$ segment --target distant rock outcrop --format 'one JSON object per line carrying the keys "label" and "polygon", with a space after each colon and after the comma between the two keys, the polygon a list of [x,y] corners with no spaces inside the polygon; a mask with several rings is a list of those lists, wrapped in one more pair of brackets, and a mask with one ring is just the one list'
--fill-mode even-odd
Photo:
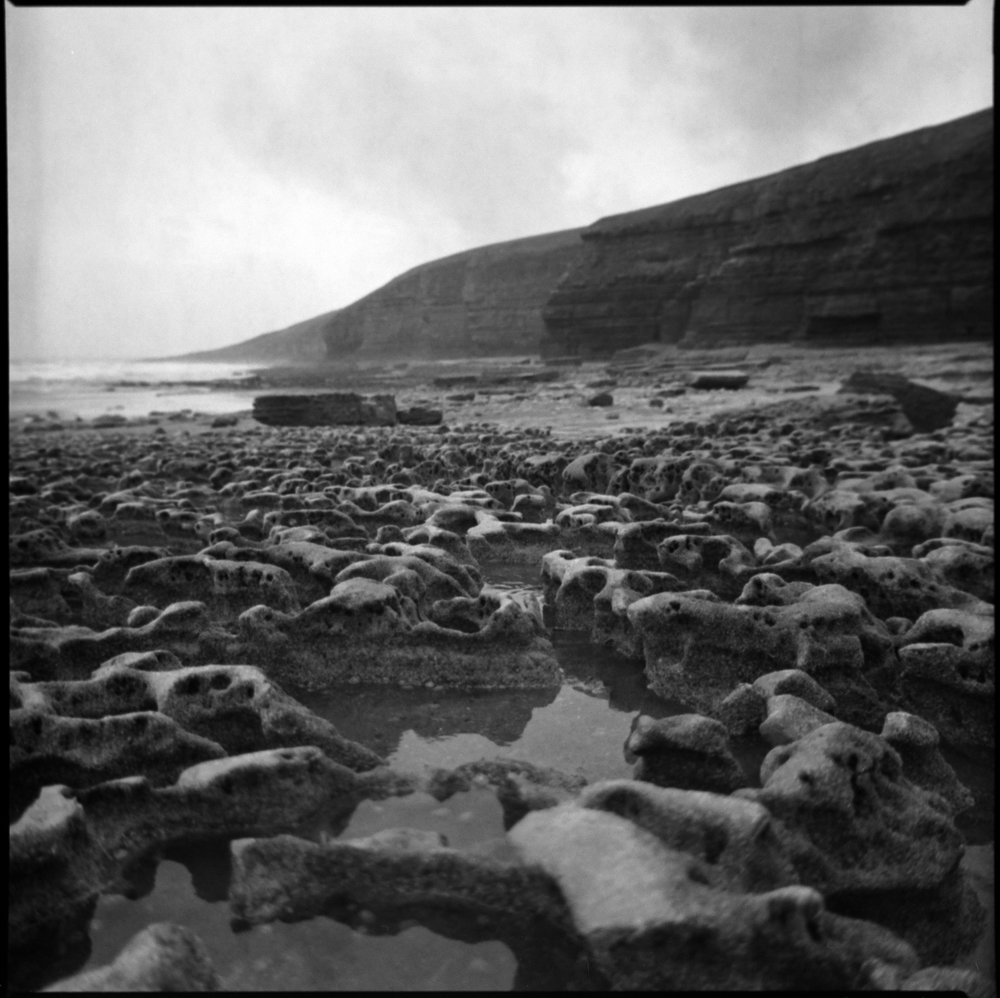
{"label": "distant rock outcrop", "polygon": [[331,320],[337,314],[335,310],[277,331],[266,333],[227,347],[161,359],[209,362],[312,362],[326,360],[325,331]]}
{"label": "distant rock outcrop", "polygon": [[993,259],[993,110],[988,109],[954,121],[862,146],[775,174],[666,204],[599,220],[588,228],[565,230],[480,247],[419,265],[350,305],[228,347],[168,359],[230,362],[311,363],[322,360],[499,356],[541,352],[560,363],[654,343],[701,347],[790,341],[862,345],[992,337]]}
{"label": "distant rock outcrop", "polygon": [[540,235],[470,250],[418,266],[356,302],[326,317],[324,332],[328,358],[401,357],[495,356],[537,352],[544,333],[541,309],[581,248],[578,229]]}
{"label": "distant rock outcrop", "polygon": [[547,333],[542,352],[554,355],[600,355],[647,342],[709,346],[788,341],[870,344],[992,337],[993,257],[993,108],[952,121],[863,146],[771,175],[656,207],[605,218],[581,232],[583,249],[543,310]]}

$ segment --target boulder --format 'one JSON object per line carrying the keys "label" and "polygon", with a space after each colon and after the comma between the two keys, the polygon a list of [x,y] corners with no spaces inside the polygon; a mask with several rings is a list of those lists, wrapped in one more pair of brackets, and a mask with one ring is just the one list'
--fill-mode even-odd
{"label": "boulder", "polygon": [[951,426],[957,407],[958,399],[950,394],[916,383],[897,373],[878,371],[856,371],[843,382],[840,391],[861,395],[889,395],[896,399],[917,433],[927,433]]}

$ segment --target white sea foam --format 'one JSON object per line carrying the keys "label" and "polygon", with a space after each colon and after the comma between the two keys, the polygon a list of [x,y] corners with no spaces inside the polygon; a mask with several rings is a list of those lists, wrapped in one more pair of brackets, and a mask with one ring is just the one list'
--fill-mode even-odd
{"label": "white sea foam", "polygon": [[235,412],[252,407],[253,392],[235,388],[231,391],[179,383],[232,380],[249,374],[255,365],[221,363],[118,361],[87,361],[11,362],[9,366],[9,417],[55,412],[61,418],[90,417],[109,412],[118,412],[126,416],[145,415],[153,411],[176,411],[184,408],[211,413]]}
{"label": "white sea foam", "polygon": [[118,381],[143,381],[152,384],[170,382],[227,379],[249,374],[255,365],[214,362],[164,362],[100,360],[59,361],[12,361],[9,366],[9,381],[11,385],[27,383],[98,383],[103,386]]}

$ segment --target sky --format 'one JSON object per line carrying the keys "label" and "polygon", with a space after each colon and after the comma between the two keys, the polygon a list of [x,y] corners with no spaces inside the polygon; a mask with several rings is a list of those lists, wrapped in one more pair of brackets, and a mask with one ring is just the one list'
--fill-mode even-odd
{"label": "sky", "polygon": [[6,2],[10,346],[12,359],[138,358],[222,347],[349,304],[415,265],[475,246],[589,224],[601,217],[675,200],[991,106],[993,3],[973,0],[964,7],[234,8],[16,7]]}

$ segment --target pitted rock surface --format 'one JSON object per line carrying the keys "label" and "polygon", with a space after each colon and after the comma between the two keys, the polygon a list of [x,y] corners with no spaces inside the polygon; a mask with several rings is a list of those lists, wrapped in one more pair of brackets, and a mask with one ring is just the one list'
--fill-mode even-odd
{"label": "pitted rock surface", "polygon": [[[869,918],[884,924],[911,942],[925,960],[943,962],[955,959],[981,930],[982,911],[957,866],[964,851],[962,837],[951,820],[952,808],[936,794],[928,794],[905,778],[901,758],[884,739],[838,721],[817,728],[798,740],[772,750],[761,767],[762,788],[737,790],[738,796],[764,805],[777,821],[777,829],[802,882],[820,890],[833,910],[850,915],[866,904]],[[921,895],[933,911],[901,904],[902,897]]]}
{"label": "pitted rock surface", "polygon": [[626,745],[626,751],[640,758],[633,775],[635,779],[667,787],[728,793],[747,783],[743,771],[729,750],[725,726],[720,722],[694,713],[656,720],[640,715]]}
{"label": "pitted rock surface", "polygon": [[[229,902],[248,922],[329,914],[353,927],[361,904],[374,931],[396,933],[412,919],[455,940],[504,940],[523,968],[547,966],[544,987],[904,987],[964,972],[925,966],[969,952],[980,919],[961,872],[961,836],[983,809],[948,764],[952,747],[979,753],[994,745],[992,413],[963,403],[948,428],[916,433],[892,398],[818,394],[717,416],[690,415],[711,396],[658,385],[711,363],[744,364],[766,399],[767,365],[747,358],[677,356],[681,370],[615,366],[614,411],[624,428],[563,439],[543,428],[457,422],[449,403],[441,426],[270,429],[257,425],[141,435],[128,419],[99,429],[11,430],[11,584],[11,962],[25,990],[77,972],[98,895],[150,891],[158,855],[178,841],[253,839]],[[519,693],[565,686],[546,628],[568,626],[646,666],[649,691],[622,661],[564,692],[603,698],[644,715],[625,749],[640,778],[587,785],[582,775],[516,759],[485,759],[419,775],[396,770],[282,692],[283,684],[314,701],[371,697],[370,685],[427,686],[427,730],[447,729],[452,698],[505,699],[504,745],[550,709]],[[438,801],[485,790],[497,795],[507,836],[455,850],[435,831],[389,826],[340,840],[359,802],[417,793]],[[627,427],[631,393],[667,401],[654,428]],[[572,395],[579,419],[603,420],[607,411],[586,408],[584,387],[569,372],[544,390]],[[745,787],[740,768],[767,750],[761,735],[779,744],[764,763],[761,789]],[[534,826],[539,863],[511,860]],[[540,564],[545,611],[520,574]],[[24,955],[46,940],[46,968]],[[117,961],[88,980],[114,982]],[[130,735],[136,717],[153,733],[145,740]],[[628,726],[613,735],[619,754]]]}
{"label": "pitted rock surface", "polygon": [[[868,611],[862,598],[838,586],[813,587],[787,605],[761,607],[733,605],[680,593],[649,596],[634,603],[628,608],[629,621],[641,637],[651,687],[661,695],[677,698],[710,715],[738,682],[750,682],[777,669],[797,668],[809,674],[836,699],[841,716],[880,722],[886,712],[869,677],[879,681],[882,673],[893,668],[894,651],[888,631]],[[739,648],[738,657],[730,651]]]}

